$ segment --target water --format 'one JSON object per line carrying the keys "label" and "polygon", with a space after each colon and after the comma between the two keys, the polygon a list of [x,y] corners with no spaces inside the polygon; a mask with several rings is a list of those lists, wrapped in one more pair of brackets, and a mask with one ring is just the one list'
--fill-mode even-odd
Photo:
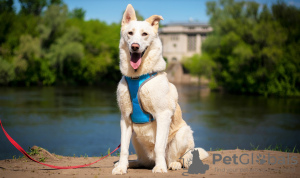
{"label": "water", "polygon": [[[7,132],[25,149],[34,145],[42,147],[53,153],[68,156],[79,155],[98,156],[106,154],[109,147],[112,151],[120,142],[120,114],[116,100],[115,87],[106,88],[92,87],[60,87],[22,88],[0,88],[0,117]],[[271,145],[283,145],[283,147],[296,148],[300,149],[300,98],[266,98],[258,96],[251,96],[231,95],[200,90],[196,87],[177,86],[179,94],[179,103],[182,107],[184,120],[192,127],[196,146],[207,150],[220,148],[225,149],[253,149],[253,146],[263,149]],[[4,159],[21,156],[17,149],[12,146],[1,130],[0,135],[0,159]],[[129,153],[135,153],[132,145]]]}

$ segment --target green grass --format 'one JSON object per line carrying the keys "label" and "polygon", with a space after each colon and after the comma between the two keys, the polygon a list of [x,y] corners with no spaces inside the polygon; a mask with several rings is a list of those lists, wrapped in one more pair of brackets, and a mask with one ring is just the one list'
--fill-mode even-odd
{"label": "green grass", "polygon": [[42,153],[41,156],[43,157],[39,158],[40,163],[41,162],[46,162],[44,161],[48,158],[46,157],[44,157]]}
{"label": "green grass", "polygon": [[[260,150],[264,150],[279,151],[283,152],[298,153],[300,153],[300,152],[296,145],[292,148],[286,147],[288,146],[284,147],[280,144],[276,144],[275,146],[270,145],[267,147],[263,149]],[[257,151],[258,149],[259,151],[259,145],[256,146],[251,143],[250,142],[251,150]],[[218,147],[214,149],[210,148],[210,151],[221,151],[225,149],[221,148]],[[239,147],[235,148],[238,149],[239,149]]]}
{"label": "green grass", "polygon": [[[110,148],[108,148],[107,154],[110,154],[111,151],[110,152]],[[111,156],[112,155],[110,155],[110,156]]]}
{"label": "green grass", "polygon": [[256,148],[251,142],[250,145],[252,148],[252,150],[258,150],[259,146],[259,144]]}
{"label": "green grass", "polygon": [[[85,155],[80,155],[80,157],[88,158],[88,156],[85,152]],[[75,158],[75,153],[74,156]]]}
{"label": "green grass", "polygon": [[222,148],[217,148],[213,151],[222,151],[224,149]]}
{"label": "green grass", "polygon": [[[29,146],[28,151],[26,151],[28,155],[32,156],[35,155],[39,155],[38,149],[31,149]],[[18,159],[25,158],[25,155],[21,156],[20,155]],[[12,159],[17,159],[16,155],[13,155]],[[40,148],[39,146],[38,148]]]}
{"label": "green grass", "polygon": [[39,153],[39,149],[42,147],[38,147],[38,149],[31,149],[30,146],[27,152],[27,154],[31,155],[29,156],[38,155]]}
{"label": "green grass", "polygon": [[[267,147],[262,150],[264,150],[279,151],[284,152],[299,153],[299,149],[298,151],[296,144],[293,148],[286,147],[288,146],[284,147],[283,148],[282,144],[276,144],[276,145],[272,147],[272,145],[270,145]],[[252,150],[258,150],[259,146],[260,145],[256,146],[254,146],[251,142],[250,145],[252,148]]]}
{"label": "green grass", "polygon": [[[31,156],[36,155],[40,155],[41,157],[39,159],[40,162],[46,162],[44,161],[48,158],[46,156],[45,158],[41,152],[40,154],[39,150],[42,148],[40,147],[39,147],[36,149],[31,149],[30,146],[27,152],[27,154]],[[25,157],[24,155],[23,157]]]}
{"label": "green grass", "polygon": [[[120,155],[120,151],[116,151],[116,153],[109,155],[111,156],[115,156],[119,157]],[[104,156],[101,152],[101,157],[103,157],[111,153],[111,151],[109,147],[108,149],[105,155]]]}
{"label": "green grass", "polygon": [[[110,149],[109,147],[107,151],[103,156],[103,153],[100,153],[101,156],[100,157],[100,158],[106,156],[106,155],[111,153]],[[109,156],[115,156],[119,157],[120,155],[120,151],[115,151],[117,152]],[[85,152],[85,155],[80,155],[80,157],[88,158],[89,157]],[[74,153],[73,155],[74,159],[76,156]],[[98,157],[100,156],[91,156],[94,157]]]}
{"label": "green grass", "polygon": [[280,144],[281,145],[275,145],[273,148],[272,145],[270,145],[266,148],[264,149],[266,150],[279,151],[284,152],[299,153],[300,153],[299,150],[298,150],[296,145],[292,148],[286,147],[288,146],[284,147]]}

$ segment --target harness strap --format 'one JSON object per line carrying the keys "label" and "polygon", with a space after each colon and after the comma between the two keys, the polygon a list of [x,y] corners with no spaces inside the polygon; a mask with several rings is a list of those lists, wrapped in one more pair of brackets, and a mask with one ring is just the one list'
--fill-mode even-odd
{"label": "harness strap", "polygon": [[133,123],[138,124],[142,124],[154,121],[154,118],[150,112],[145,111],[142,105],[141,99],[139,94],[140,90],[144,84],[145,84],[150,80],[157,76],[157,72],[153,72],[155,73],[147,74],[134,78],[125,76],[125,81],[126,81],[129,92],[133,111],[132,112],[130,116]]}
{"label": "harness strap", "polygon": [[152,114],[144,110],[141,100],[141,98],[139,94],[140,90],[143,86],[145,84],[152,79],[157,76],[157,73],[153,73],[149,74],[150,76],[150,78],[146,79],[141,85],[139,88],[138,93],[137,97],[138,95],[138,101],[140,105],[143,112],[149,114],[150,116],[149,122],[152,121],[150,122],[154,121],[154,118]]}
{"label": "harness strap", "polygon": [[73,166],[56,166],[43,163],[36,160],[31,157],[27,153],[17,142],[13,140],[5,130],[2,124],[1,120],[0,119],[0,124],[4,133],[9,141],[22,153],[28,158],[33,161],[40,164],[56,169],[72,169],[86,167],[96,163],[102,160],[113,153],[120,148],[121,144],[114,150],[112,152],[98,160],[94,162],[88,164]]}

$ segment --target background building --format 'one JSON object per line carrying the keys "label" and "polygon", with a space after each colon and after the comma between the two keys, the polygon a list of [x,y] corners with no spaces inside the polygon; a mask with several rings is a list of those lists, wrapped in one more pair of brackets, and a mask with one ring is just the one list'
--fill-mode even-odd
{"label": "background building", "polygon": [[201,54],[201,46],[203,41],[206,37],[208,33],[212,31],[212,27],[207,24],[192,22],[188,22],[186,23],[172,23],[165,25],[159,31],[161,40],[163,44],[163,57],[167,58],[168,62],[176,61],[180,62],[183,57],[189,57],[196,53]]}
{"label": "background building", "polygon": [[163,27],[159,29],[159,35],[163,45],[163,56],[168,60],[168,66],[166,71],[168,76],[169,81],[173,83],[183,83],[187,84],[194,83],[200,83],[204,85],[208,84],[208,79],[202,78],[192,77],[183,67],[181,63],[184,57],[190,57],[196,53],[201,54],[201,49],[202,43],[205,39],[208,33],[214,29],[207,24],[192,22],[187,22],[185,23],[174,23],[168,24]]}

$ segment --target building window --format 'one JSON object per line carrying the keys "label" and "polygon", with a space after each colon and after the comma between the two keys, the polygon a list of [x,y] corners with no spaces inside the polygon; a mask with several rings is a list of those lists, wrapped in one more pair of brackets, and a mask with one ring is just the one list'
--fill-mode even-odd
{"label": "building window", "polygon": [[171,40],[176,41],[178,40],[178,36],[176,35],[172,35],[171,38]]}
{"label": "building window", "polygon": [[177,59],[178,58],[174,57],[173,56],[172,61],[177,61]]}
{"label": "building window", "polygon": [[187,45],[188,51],[195,51],[196,49],[196,35],[188,35],[188,47]]}

